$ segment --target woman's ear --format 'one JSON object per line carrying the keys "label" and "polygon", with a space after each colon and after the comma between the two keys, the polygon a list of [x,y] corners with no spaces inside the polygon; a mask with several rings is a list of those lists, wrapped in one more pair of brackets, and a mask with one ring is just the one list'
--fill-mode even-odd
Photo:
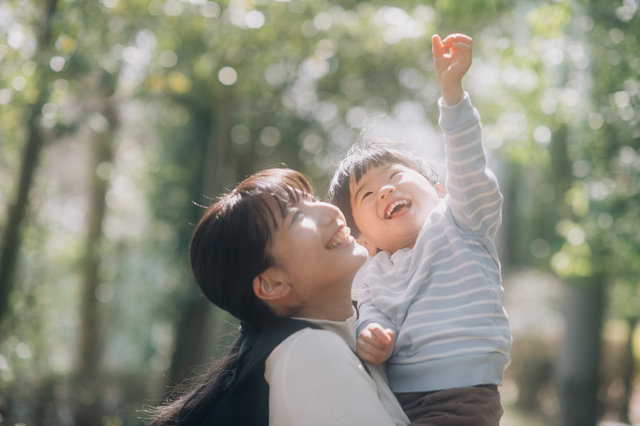
{"label": "woman's ear", "polygon": [[445,189],[444,188],[442,184],[439,183],[434,186],[436,191],[436,192],[440,198],[444,198],[446,195]]}
{"label": "woman's ear", "polygon": [[377,253],[377,248],[372,244],[366,240],[363,236],[358,236],[360,237],[356,238],[356,242],[362,246],[367,249],[369,257],[374,257]]}
{"label": "woman's ear", "polygon": [[256,296],[261,299],[267,301],[272,301],[280,299],[288,295],[291,291],[291,287],[284,279],[282,272],[272,267],[268,269],[253,279],[253,289]]}

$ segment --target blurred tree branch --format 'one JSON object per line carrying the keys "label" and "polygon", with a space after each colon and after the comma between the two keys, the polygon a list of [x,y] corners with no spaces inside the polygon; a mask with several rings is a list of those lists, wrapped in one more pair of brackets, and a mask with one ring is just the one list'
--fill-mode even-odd
{"label": "blurred tree branch", "polygon": [[76,377],[77,393],[88,392],[95,396],[92,401],[77,401],[75,408],[75,424],[82,425],[99,424],[102,418],[101,405],[98,397],[103,393],[96,381],[99,370],[99,363],[102,352],[102,330],[96,290],[100,282],[100,269],[102,258],[103,221],[106,215],[106,198],[109,182],[108,173],[101,172],[101,167],[108,169],[113,160],[116,134],[119,123],[114,96],[118,74],[114,75],[103,73],[101,85],[96,92],[101,95],[99,113],[104,121],[103,127],[97,127],[98,131],[92,149],[92,161],[90,174],[89,201],[85,255],[83,269],[80,308],[80,329],[78,345]]}
{"label": "blurred tree branch", "polygon": [[57,0],[47,0],[45,6],[46,15],[38,43],[36,55],[41,67],[45,69],[39,79],[38,96],[37,100],[25,113],[27,125],[27,141],[23,153],[16,201],[8,206],[8,218],[0,248],[0,322],[6,313],[9,298],[14,285],[13,279],[21,244],[21,228],[28,205],[28,196],[32,185],[34,173],[37,167],[43,142],[43,137],[39,124],[42,108],[49,98],[48,83],[49,85],[51,70],[41,65],[49,63],[46,59],[52,43],[52,28],[56,11]]}

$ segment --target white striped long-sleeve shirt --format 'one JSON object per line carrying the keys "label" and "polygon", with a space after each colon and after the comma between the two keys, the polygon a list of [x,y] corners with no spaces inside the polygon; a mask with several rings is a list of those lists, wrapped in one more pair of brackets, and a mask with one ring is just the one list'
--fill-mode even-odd
{"label": "white striped long-sleeve shirt", "polygon": [[404,248],[392,254],[388,252],[378,253],[368,264],[359,298],[358,334],[368,323],[375,322],[396,332],[396,345],[388,363],[390,387],[394,392],[423,392],[484,384],[502,384],[504,370],[509,363],[511,336],[507,316],[500,302],[502,292],[500,266],[495,245],[495,236],[501,220],[502,197],[495,176],[486,166],[486,158],[481,141],[480,117],[466,95],[460,103],[451,107],[440,105],[440,125],[445,135],[447,160],[446,196],[426,219],[413,248]]}

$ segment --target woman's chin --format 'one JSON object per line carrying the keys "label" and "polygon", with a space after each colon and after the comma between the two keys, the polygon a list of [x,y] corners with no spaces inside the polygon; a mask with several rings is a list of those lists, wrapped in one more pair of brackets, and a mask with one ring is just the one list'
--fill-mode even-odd
{"label": "woman's chin", "polygon": [[368,259],[369,255],[367,248],[361,245],[356,243],[354,246],[353,254],[361,260],[360,266],[359,267],[363,265],[366,261]]}

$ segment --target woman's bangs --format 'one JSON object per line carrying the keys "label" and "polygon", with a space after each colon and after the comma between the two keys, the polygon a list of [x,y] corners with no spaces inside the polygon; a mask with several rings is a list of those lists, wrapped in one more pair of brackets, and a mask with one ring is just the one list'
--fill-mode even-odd
{"label": "woman's bangs", "polygon": [[[287,215],[291,207],[297,204],[304,198],[316,198],[313,189],[306,177],[298,172],[290,169],[268,169],[253,176],[255,185],[251,188],[246,188],[248,194],[259,205],[252,209],[252,214],[257,222],[262,226],[267,225],[267,229],[277,229],[279,224]],[[279,212],[279,221],[277,216]]]}
{"label": "woman's bangs", "polygon": [[271,169],[266,171],[273,175],[269,182],[270,189],[269,192],[279,209],[282,218],[286,217],[290,208],[299,203],[302,199],[315,197],[313,189],[308,181],[303,175],[296,171],[289,169]]}

